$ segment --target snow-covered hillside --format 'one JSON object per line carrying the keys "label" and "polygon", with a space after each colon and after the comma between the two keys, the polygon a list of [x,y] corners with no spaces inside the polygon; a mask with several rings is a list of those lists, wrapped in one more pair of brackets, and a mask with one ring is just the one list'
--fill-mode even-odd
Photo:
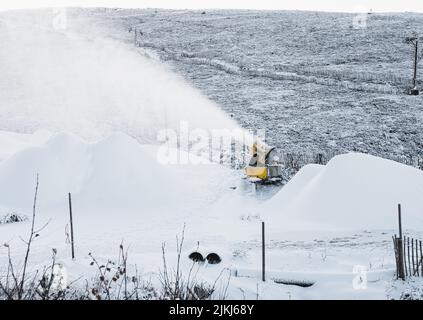
{"label": "snow-covered hillside", "polygon": [[349,152],[362,152],[411,164],[422,157],[422,97],[409,97],[402,92],[411,85],[413,69],[413,48],[403,41],[415,31],[420,35],[423,30],[423,15],[410,13],[394,14],[368,14],[364,29],[354,27],[354,14],[290,11],[212,10],[201,11],[86,9],[77,11],[76,16],[85,21],[91,21],[91,30],[133,44],[135,34],[127,30],[137,28],[140,51],[169,65],[236,119],[246,129],[266,128],[268,143],[276,146],[284,153],[294,153],[309,157],[304,162],[312,162],[317,154],[326,154],[329,160],[333,154]]}
{"label": "snow-covered hillside", "polygon": [[[395,263],[391,237],[397,230],[397,204],[402,203],[404,234],[419,238],[423,237],[423,171],[392,161],[361,153],[345,153],[332,158],[327,165],[304,166],[284,187],[254,185],[244,178],[242,170],[207,159],[196,153],[166,147],[193,162],[163,163],[157,134],[166,128],[181,134],[181,121],[209,133],[215,129],[266,129],[267,142],[287,152],[327,152],[363,151],[379,155],[400,156],[421,154],[421,97],[400,96],[406,53],[397,56],[401,45],[379,57],[388,44],[373,46],[373,42],[393,20],[385,39],[397,41],[410,26],[420,26],[420,15],[372,16],[368,34],[348,28],[349,15],[302,13],[213,11],[204,13],[183,11],[71,9],[67,30],[52,30],[49,10],[0,13],[0,218],[13,214],[24,220],[0,225],[0,251],[0,277],[6,270],[9,249],[13,261],[21,262],[30,225],[37,174],[39,179],[36,228],[44,225],[31,250],[30,270],[41,269],[50,262],[53,247],[59,264],[65,268],[69,280],[91,280],[95,272],[90,265],[92,252],[101,262],[116,258],[121,242],[129,249],[132,271],[137,266],[142,276],[159,286],[158,269],[163,266],[162,243],[166,243],[170,265],[177,259],[175,238],[185,226],[185,243],[181,259],[183,273],[191,272],[192,262],[187,256],[195,249],[205,253],[216,252],[223,258],[220,264],[197,264],[195,274],[202,280],[212,283],[222,273],[221,284],[230,279],[228,297],[242,299],[375,299],[398,298],[402,291],[394,280]],[[68,193],[72,193],[76,259],[70,259]],[[268,282],[260,281],[262,220],[266,223],[266,260]],[[353,286],[358,269],[364,270],[368,279],[366,291]],[[328,32],[340,21],[346,37],[334,37]],[[142,34],[137,47],[132,44],[134,25]],[[292,282],[309,282],[311,287],[292,286]],[[296,33],[305,37],[302,43],[293,38]]]}

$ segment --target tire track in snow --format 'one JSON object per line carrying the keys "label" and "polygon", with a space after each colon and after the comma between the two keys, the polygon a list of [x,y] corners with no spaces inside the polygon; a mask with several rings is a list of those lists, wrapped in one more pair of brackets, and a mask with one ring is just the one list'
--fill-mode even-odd
{"label": "tire track in snow", "polygon": [[[331,86],[357,91],[372,93],[392,94],[396,95],[404,92],[405,90],[389,84],[375,83],[373,82],[381,82],[382,80],[370,75],[353,75],[366,80],[359,83],[346,79],[340,72],[334,71],[329,72],[327,71],[306,70],[300,71],[278,71],[268,70],[261,68],[251,68],[240,65],[230,63],[226,61],[218,59],[203,57],[198,54],[184,51],[180,52],[175,52],[167,48],[167,47],[145,42],[146,43],[138,43],[138,47],[145,49],[152,49],[166,60],[170,60],[199,65],[203,65],[213,67],[220,71],[241,76],[266,78],[278,81],[297,81],[303,83],[312,83],[320,85]],[[392,80],[396,85],[403,82],[402,78],[392,76]],[[144,54],[153,58],[148,52],[144,52]]]}

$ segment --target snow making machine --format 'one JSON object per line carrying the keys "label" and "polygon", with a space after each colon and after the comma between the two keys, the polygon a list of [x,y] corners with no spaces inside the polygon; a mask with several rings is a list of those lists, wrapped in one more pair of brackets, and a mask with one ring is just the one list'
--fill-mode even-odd
{"label": "snow making machine", "polygon": [[282,172],[282,168],[279,162],[279,158],[276,151],[275,147],[268,146],[264,143],[254,142],[251,148],[251,157],[248,165],[245,169],[245,173],[248,178],[253,182],[272,183],[277,183],[281,181]]}

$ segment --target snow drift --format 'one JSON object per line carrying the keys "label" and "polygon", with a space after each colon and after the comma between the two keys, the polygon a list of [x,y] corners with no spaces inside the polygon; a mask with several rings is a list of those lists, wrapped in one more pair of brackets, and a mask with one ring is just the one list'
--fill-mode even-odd
{"label": "snow drift", "polygon": [[380,229],[397,227],[397,205],[401,202],[403,210],[403,224],[405,228],[423,228],[423,172],[414,168],[388,160],[364,154],[351,153],[334,157],[326,166],[310,165],[303,167],[289,183],[264,206],[263,213],[269,212],[269,220],[277,219],[283,224],[298,220],[301,226],[307,228],[318,226],[332,228],[339,228]]}
{"label": "snow drift", "polygon": [[175,213],[179,211],[189,212],[219,197],[231,179],[230,170],[214,164],[197,166],[177,165],[161,165],[157,159],[157,147],[150,145],[141,145],[134,139],[125,134],[115,133],[97,143],[87,143],[80,138],[70,133],[59,133],[51,136],[44,144],[39,142],[35,145],[19,149],[23,141],[32,140],[25,135],[0,134],[0,140],[10,145],[18,141],[16,148],[9,148],[11,156],[0,162],[0,205],[4,208],[15,209],[30,213],[37,173],[40,179],[39,206],[44,209],[53,209],[58,206],[65,206],[68,191],[73,194],[79,206],[90,211],[112,210],[122,212],[138,212],[142,214],[162,209]]}
{"label": "snow drift", "polygon": [[51,136],[51,132],[41,130],[36,132],[33,134],[24,134],[4,131],[0,131],[0,161],[4,160],[13,154],[17,152],[25,149],[29,147],[40,146],[44,144]]}

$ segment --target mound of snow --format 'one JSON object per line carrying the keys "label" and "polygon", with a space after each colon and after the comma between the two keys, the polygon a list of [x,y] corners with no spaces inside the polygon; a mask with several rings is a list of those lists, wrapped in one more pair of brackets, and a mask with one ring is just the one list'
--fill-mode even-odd
{"label": "mound of snow", "polygon": [[109,210],[144,213],[161,208],[171,212],[182,208],[186,213],[214,200],[226,189],[226,182],[231,175],[228,169],[213,164],[193,166],[183,165],[161,165],[157,159],[157,146],[143,145],[127,135],[119,133],[112,134],[107,138],[95,143],[87,143],[77,136],[67,133],[55,134],[40,146],[31,146],[12,154],[9,158],[0,162],[0,207],[22,210],[24,212],[30,212],[33,198],[37,172],[40,180],[39,195],[39,208],[52,209],[66,205],[68,192],[72,193],[77,206],[91,212]]}
{"label": "mound of snow", "polygon": [[376,229],[397,228],[397,205],[401,202],[403,210],[403,224],[405,228],[423,228],[423,172],[414,168],[388,160],[364,154],[351,153],[334,157],[326,166],[312,165],[306,166],[299,171],[291,181],[264,206],[264,212],[269,212],[269,218],[279,220],[282,224],[297,221],[305,228],[321,226],[332,228],[349,229]]}
{"label": "mound of snow", "polygon": [[39,146],[43,144],[50,138],[51,134],[49,131],[40,130],[32,134],[26,134],[4,131],[0,131],[0,161],[1,161],[7,158],[11,155],[24,149],[33,146]]}

